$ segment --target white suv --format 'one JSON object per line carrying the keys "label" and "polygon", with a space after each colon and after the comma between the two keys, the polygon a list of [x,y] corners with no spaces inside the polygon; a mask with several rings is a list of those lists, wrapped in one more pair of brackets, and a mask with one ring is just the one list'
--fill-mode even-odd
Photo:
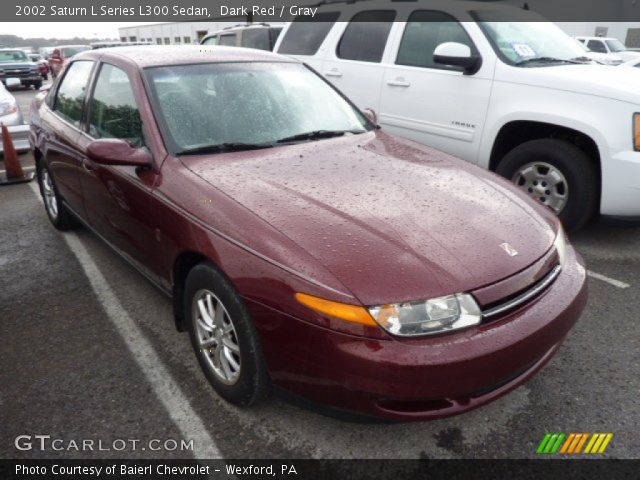
{"label": "white suv", "polygon": [[427,0],[418,3],[379,1],[323,6],[316,15],[316,22],[292,22],[287,25],[277,41],[274,51],[302,59],[322,74],[362,108],[370,107],[379,112],[378,121],[385,129],[488,168],[508,178],[558,213],[568,229],[578,229],[597,214],[619,217],[640,217],[640,83],[640,71],[607,67],[586,59],[582,48],[555,25],[528,11],[482,2]]}
{"label": "white suv", "polygon": [[640,58],[640,52],[630,51],[626,47],[622,42],[615,38],[595,37],[576,37],[576,39],[587,47],[592,52],[607,54],[614,54],[622,59],[622,61],[629,61]]}

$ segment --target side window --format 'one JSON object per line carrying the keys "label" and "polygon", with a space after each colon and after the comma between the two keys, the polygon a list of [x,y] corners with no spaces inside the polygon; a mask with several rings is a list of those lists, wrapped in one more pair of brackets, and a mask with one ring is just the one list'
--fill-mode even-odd
{"label": "side window", "polygon": [[313,22],[303,21],[294,21],[289,27],[280,45],[278,53],[293,55],[315,55],[340,15],[340,12],[325,12],[321,13],[317,13]]}
{"label": "side window", "polygon": [[601,53],[607,53],[607,50],[603,42],[598,40],[590,40],[587,44],[587,46],[591,51]]}
{"label": "side window", "polygon": [[241,44],[243,47],[259,49],[264,50],[271,50],[269,39],[269,32],[268,28],[249,28],[242,32]]}
{"label": "side window", "polygon": [[273,50],[273,49],[280,34],[282,30],[282,27],[271,27],[273,28],[269,28],[270,46],[269,50]]}
{"label": "side window", "polygon": [[[202,43],[204,45],[216,45],[217,43],[217,36],[213,36],[205,39]],[[186,41],[185,39],[185,43],[189,43]]]}
{"label": "side window", "polygon": [[103,64],[98,75],[91,102],[89,126],[89,134],[95,138],[116,138],[126,140],[138,147],[143,144],[142,124],[129,79],[125,72],[118,68],[108,64]]}
{"label": "side window", "polygon": [[235,46],[236,44],[236,35],[235,33],[233,34],[229,34],[221,35],[219,36],[218,45],[223,46]]}
{"label": "side window", "polygon": [[435,49],[444,42],[456,42],[469,46],[472,52],[476,52],[475,46],[461,24],[456,21],[454,17],[442,12],[432,11],[414,11],[410,16],[406,25],[395,64],[429,68],[451,70],[461,70],[460,67],[447,66],[435,63],[433,59]]}
{"label": "side window", "polygon": [[380,62],[382,58],[388,36],[397,12],[390,10],[381,10],[379,11],[365,11],[354,15],[346,29],[338,45],[336,54],[339,58],[349,60],[356,60],[368,62]]}
{"label": "side window", "polygon": [[54,103],[54,110],[62,117],[78,128],[82,121],[84,101],[86,96],[86,91],[88,83],[94,63],[93,61],[77,61],[70,64],[58,89]]}

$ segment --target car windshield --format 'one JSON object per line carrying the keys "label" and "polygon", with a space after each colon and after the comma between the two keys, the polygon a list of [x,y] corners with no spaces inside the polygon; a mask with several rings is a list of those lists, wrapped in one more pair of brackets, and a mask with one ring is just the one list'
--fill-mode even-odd
{"label": "car windshield", "polygon": [[367,118],[317,75],[303,65],[295,63],[241,62],[235,63],[214,63],[147,68],[145,72],[167,145],[176,153],[205,153],[208,149],[213,152],[267,147],[288,142],[292,143],[360,133],[373,128]]}
{"label": "car windshield", "polygon": [[60,49],[63,51],[65,57],[70,57],[75,55],[79,53],[90,49],[90,47],[79,46],[77,47],[65,47]]}
{"label": "car windshield", "polygon": [[26,55],[23,51],[0,51],[0,63],[26,62],[30,61]]}
{"label": "car windshield", "polygon": [[618,40],[616,39],[607,39],[609,40],[605,40],[605,42],[608,46],[610,51],[613,52],[622,52],[626,50],[626,48],[624,44]]}
{"label": "car windshield", "polygon": [[569,36],[553,23],[542,21],[509,21],[509,14],[490,10],[488,11],[474,12],[474,16],[478,19],[480,26],[502,59],[513,65],[524,66],[544,66],[567,63],[573,63],[577,59],[584,57],[584,50]]}

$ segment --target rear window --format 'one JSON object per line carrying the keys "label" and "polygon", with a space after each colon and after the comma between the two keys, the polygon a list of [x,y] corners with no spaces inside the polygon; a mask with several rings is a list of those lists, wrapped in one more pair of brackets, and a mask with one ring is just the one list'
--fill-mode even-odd
{"label": "rear window", "polygon": [[241,43],[243,47],[265,50],[271,50],[271,45],[269,39],[269,32],[268,28],[250,28],[242,31],[242,39]]}
{"label": "rear window", "polygon": [[228,34],[224,35],[220,35],[218,41],[218,45],[223,46],[235,46],[236,44],[236,34]]}
{"label": "rear window", "polygon": [[326,37],[341,14],[338,12],[325,12],[316,14],[314,22],[302,21],[295,21],[291,24],[284,37],[280,45],[279,53],[294,55],[315,55]]}
{"label": "rear window", "polygon": [[391,27],[397,12],[390,10],[384,11],[367,11],[361,12],[355,15],[347,27],[339,43],[336,54],[340,59],[355,60],[369,62],[380,62],[382,58],[386,43]]}

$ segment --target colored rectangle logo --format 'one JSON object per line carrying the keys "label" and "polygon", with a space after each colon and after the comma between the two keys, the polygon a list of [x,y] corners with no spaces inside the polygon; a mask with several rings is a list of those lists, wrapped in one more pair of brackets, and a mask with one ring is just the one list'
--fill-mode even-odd
{"label": "colored rectangle logo", "polygon": [[536,452],[538,454],[550,455],[555,454],[603,454],[606,450],[613,437],[613,433],[577,433],[546,433],[537,447]]}

